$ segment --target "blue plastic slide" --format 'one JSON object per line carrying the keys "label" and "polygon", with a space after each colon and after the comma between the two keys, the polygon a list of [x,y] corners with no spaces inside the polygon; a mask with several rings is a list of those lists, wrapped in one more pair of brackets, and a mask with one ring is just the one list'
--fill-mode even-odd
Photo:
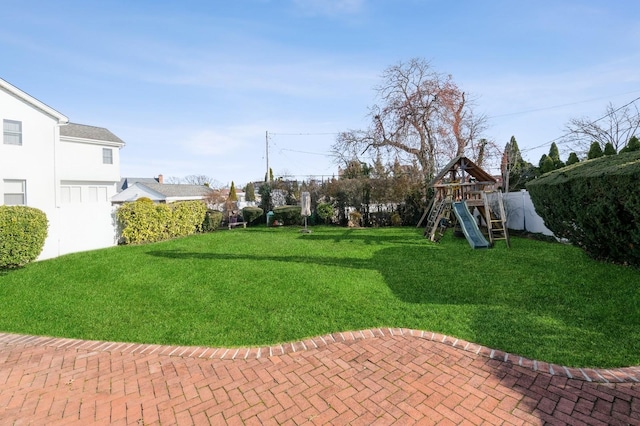
{"label": "blue plastic slide", "polygon": [[479,229],[475,219],[471,214],[465,202],[455,202],[453,205],[453,210],[464,234],[471,247],[475,249],[480,248],[489,248],[489,243],[484,237]]}

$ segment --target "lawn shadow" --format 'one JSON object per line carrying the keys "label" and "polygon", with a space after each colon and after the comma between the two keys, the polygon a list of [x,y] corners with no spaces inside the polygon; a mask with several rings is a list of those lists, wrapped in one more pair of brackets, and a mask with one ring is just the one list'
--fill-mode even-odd
{"label": "lawn shadow", "polygon": [[[535,359],[586,367],[593,363],[615,367],[637,363],[640,350],[640,317],[636,302],[638,297],[630,297],[626,289],[616,289],[608,285],[584,287],[580,285],[580,271],[567,271],[567,282],[543,281],[548,268],[541,272],[541,277],[526,276],[527,272],[518,271],[515,263],[510,278],[497,278],[491,264],[501,254],[497,252],[474,250],[460,244],[460,257],[452,256],[452,251],[424,241],[407,242],[406,238],[397,244],[382,245],[370,258],[349,258],[328,256],[218,253],[175,250],[154,250],[146,253],[151,256],[173,259],[198,259],[209,260],[295,263],[373,271],[378,272],[395,298],[402,302],[409,313],[403,316],[407,322],[396,326],[412,328],[423,328],[464,339],[496,349]],[[306,235],[302,238],[328,239],[339,238],[343,241],[354,239],[369,244],[380,244],[373,238],[356,232],[343,231],[336,235]],[[433,312],[438,312],[440,329],[433,329]],[[386,242],[393,242],[398,238],[390,234]],[[509,268],[509,260],[506,256],[501,262]],[[573,360],[570,364],[562,360]]]}
{"label": "lawn shadow", "polygon": [[[424,247],[426,242],[422,239],[416,239],[414,240],[408,239],[406,235],[388,234],[381,234],[373,235],[369,229],[347,228],[336,228],[335,232],[334,230],[327,231],[325,227],[322,233],[313,233],[301,234],[300,238],[311,240],[324,241],[332,241],[336,243],[351,243],[355,241],[360,241],[368,245],[381,245],[387,243],[406,245],[416,245]],[[416,233],[422,235],[422,230],[417,230]],[[431,248],[438,248],[434,244]]]}

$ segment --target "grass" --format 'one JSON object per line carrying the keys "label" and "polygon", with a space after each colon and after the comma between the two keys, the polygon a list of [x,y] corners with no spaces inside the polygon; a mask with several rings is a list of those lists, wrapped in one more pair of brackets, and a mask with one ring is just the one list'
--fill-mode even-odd
{"label": "grass", "polygon": [[384,326],[413,328],[438,332],[534,359],[571,366],[607,368],[640,364],[640,270],[595,262],[575,247],[514,237],[508,250],[501,241],[491,250],[471,250],[465,240],[448,235],[437,245],[422,238],[422,231],[410,228],[358,229],[315,227],[310,235],[293,228],[249,228],[194,236],[150,245],[118,247],[64,256],[0,274],[0,331],[87,339],[204,346],[228,346],[264,345],[292,341],[333,332]]}

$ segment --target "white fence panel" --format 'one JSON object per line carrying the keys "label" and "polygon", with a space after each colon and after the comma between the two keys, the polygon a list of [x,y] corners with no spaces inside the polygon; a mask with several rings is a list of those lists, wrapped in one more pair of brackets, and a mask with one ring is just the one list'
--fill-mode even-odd
{"label": "white fence panel", "polygon": [[503,194],[503,199],[507,215],[507,226],[509,229],[522,230],[533,233],[541,233],[545,235],[553,236],[553,233],[546,227],[542,218],[537,214],[529,193],[525,189],[518,192],[512,192]]}

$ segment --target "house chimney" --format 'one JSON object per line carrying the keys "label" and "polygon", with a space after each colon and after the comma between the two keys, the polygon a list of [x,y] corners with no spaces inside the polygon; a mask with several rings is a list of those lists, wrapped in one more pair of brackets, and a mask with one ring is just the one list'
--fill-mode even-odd
{"label": "house chimney", "polygon": [[158,181],[158,183],[163,184],[163,175],[161,174],[159,174],[157,179]]}

